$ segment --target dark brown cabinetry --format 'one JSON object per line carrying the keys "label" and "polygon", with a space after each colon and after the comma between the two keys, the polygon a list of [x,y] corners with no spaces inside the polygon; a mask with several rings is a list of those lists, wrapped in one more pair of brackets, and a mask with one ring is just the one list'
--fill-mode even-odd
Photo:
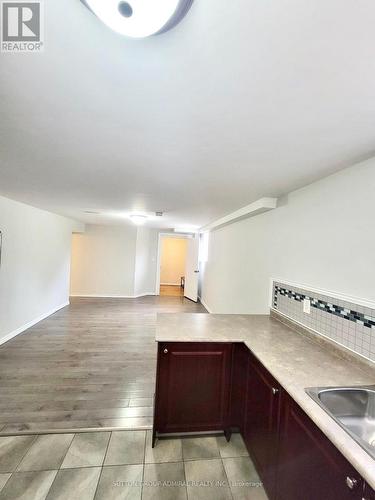
{"label": "dark brown cabinetry", "polygon": [[363,496],[363,500],[375,500],[375,492],[371,487],[366,484],[365,487],[364,495]]}
{"label": "dark brown cabinetry", "polygon": [[159,343],[154,425],[154,433],[190,432],[224,430],[230,435],[229,428],[238,428],[242,434],[270,500],[375,500],[375,493],[313,422],[284,390],[244,344],[238,343]]}
{"label": "dark brown cabinetry", "polygon": [[154,431],[162,433],[221,430],[229,428],[229,411],[232,356],[232,344],[208,343],[160,343],[159,347],[158,358],[155,418]]}
{"label": "dark brown cabinetry", "polygon": [[315,500],[319,499],[330,500],[362,500],[363,483],[362,479],[354,469],[292,399],[287,394],[283,393],[282,409],[280,421],[280,436],[278,458],[277,489],[277,500]]}
{"label": "dark brown cabinetry", "polygon": [[232,365],[231,397],[230,407],[231,409],[231,426],[239,430],[244,436],[245,426],[245,416],[247,387],[247,380],[249,357],[249,350],[242,342],[237,344],[233,344]]}
{"label": "dark brown cabinetry", "polygon": [[279,421],[281,388],[276,381],[250,353],[249,358],[247,382],[247,396],[245,420],[245,428],[244,439],[259,473],[262,479],[270,500],[275,498],[276,477],[277,465],[277,453],[279,434]]}

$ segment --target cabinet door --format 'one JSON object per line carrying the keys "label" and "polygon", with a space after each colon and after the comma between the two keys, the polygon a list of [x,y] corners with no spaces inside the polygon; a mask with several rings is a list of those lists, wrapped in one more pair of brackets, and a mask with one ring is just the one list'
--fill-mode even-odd
{"label": "cabinet door", "polygon": [[370,486],[366,484],[365,487],[364,495],[363,496],[363,500],[375,500],[375,492]]}
{"label": "cabinet door", "polygon": [[245,441],[268,495],[271,500],[275,497],[276,469],[277,463],[278,429],[280,401],[280,387],[273,378],[253,356],[249,354],[250,358],[249,362],[246,411],[245,436]]}
{"label": "cabinet door", "polygon": [[231,390],[231,420],[230,418],[231,427],[236,428],[244,435],[246,403],[247,379],[249,355],[249,349],[242,343],[237,343],[233,345],[233,356]]}
{"label": "cabinet door", "polygon": [[[333,445],[289,396],[284,393],[280,423],[280,435],[277,484],[277,500],[362,500],[363,482],[360,476]],[[355,484],[353,490],[348,486]]]}
{"label": "cabinet door", "polygon": [[219,430],[226,429],[229,421],[229,411],[232,345],[215,343],[164,343],[159,345],[158,356],[158,368],[156,402],[155,427],[157,432],[181,432]]}

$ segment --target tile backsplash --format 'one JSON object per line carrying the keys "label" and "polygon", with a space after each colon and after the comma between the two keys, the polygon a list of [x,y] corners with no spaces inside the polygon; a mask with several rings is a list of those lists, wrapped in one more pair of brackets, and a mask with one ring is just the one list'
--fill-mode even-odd
{"label": "tile backsplash", "polygon": [[[375,362],[375,309],[359,305],[355,303],[337,299],[331,296],[319,294],[305,288],[300,288],[283,283],[273,281],[272,308],[297,322],[371,360]],[[304,312],[304,302],[306,298],[310,303],[310,314]]]}

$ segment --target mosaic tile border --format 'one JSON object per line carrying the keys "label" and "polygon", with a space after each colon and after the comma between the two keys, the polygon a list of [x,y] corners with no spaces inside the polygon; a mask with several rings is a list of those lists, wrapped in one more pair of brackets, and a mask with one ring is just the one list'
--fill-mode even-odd
{"label": "mosaic tile border", "polygon": [[[289,282],[273,279],[271,289],[272,293],[271,308],[276,312],[321,336],[329,339],[359,355],[375,363],[375,306],[369,301],[352,298],[338,294],[334,296],[328,292]],[[310,303],[310,311],[305,310],[304,303],[307,298]]]}
{"label": "mosaic tile border", "polygon": [[299,302],[303,302],[306,299],[310,300],[311,307],[321,310],[344,319],[358,324],[371,329],[375,329],[375,319],[356,310],[346,308],[335,304],[311,297],[311,296],[296,292],[287,288],[284,288],[278,285],[274,284],[273,299],[273,305],[275,309],[277,309],[278,303],[278,296],[280,295],[294,300]]}

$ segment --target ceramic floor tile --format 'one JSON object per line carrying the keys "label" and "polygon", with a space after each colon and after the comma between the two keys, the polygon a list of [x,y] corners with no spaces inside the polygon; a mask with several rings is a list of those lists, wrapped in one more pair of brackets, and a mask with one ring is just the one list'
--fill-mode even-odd
{"label": "ceramic floor tile", "polygon": [[144,460],[144,456],[146,432],[144,431],[114,431],[111,436],[105,460],[105,465],[120,465],[143,464]]}
{"label": "ceramic floor tile", "polygon": [[18,467],[18,471],[27,471],[48,470],[59,469],[63,461],[69,447],[75,434],[52,434],[50,435],[42,435],[38,436],[25,456]]}
{"label": "ceramic floor tile", "polygon": [[11,476],[10,472],[9,474],[0,474],[0,493],[1,491],[10,477]]}
{"label": "ceramic floor tile", "polygon": [[49,490],[58,471],[38,471],[36,472],[19,472],[13,474],[0,493],[0,500],[45,500]]}
{"label": "ceramic floor tile", "polygon": [[183,459],[186,460],[204,459],[213,458],[219,458],[220,456],[219,449],[217,441],[217,437],[213,436],[205,437],[183,438],[182,443]]}
{"label": "ceramic floor tile", "polygon": [[142,495],[142,500],[187,500],[187,492],[185,482],[184,466],[182,462],[178,463],[146,464],[144,471],[144,483]]}
{"label": "ceramic floor tile", "polygon": [[182,443],[180,438],[157,439],[155,448],[152,448],[152,431],[147,431],[146,446],[145,463],[154,463],[173,462],[177,462],[182,461]]}
{"label": "ceramic floor tile", "polygon": [[268,500],[257,472],[253,463],[249,457],[238,457],[236,458],[227,458],[223,459],[224,466],[233,496],[234,500],[245,500],[250,498],[252,500]]}
{"label": "ceramic floor tile", "polygon": [[13,472],[19,464],[22,459],[32,444],[36,436],[12,436],[10,437],[0,437],[0,473]]}
{"label": "ceramic floor tile", "polygon": [[143,465],[127,465],[123,466],[103,467],[102,473],[100,479],[95,498],[95,500],[140,500],[141,496],[143,475]]}
{"label": "ceramic floor tile", "polygon": [[75,435],[61,467],[62,468],[88,467],[93,466],[102,466],[110,436],[110,432],[89,432],[87,433],[79,433]]}
{"label": "ceramic floor tile", "polygon": [[187,483],[188,499],[191,500],[228,500],[232,498],[227,479],[221,459],[213,459],[211,460],[198,460],[185,462],[185,475]]}
{"label": "ceramic floor tile", "polygon": [[242,437],[239,433],[232,434],[229,442],[228,443],[224,435],[217,438],[220,454],[222,458],[230,458],[235,457],[248,456],[248,452],[245,444]]}
{"label": "ceramic floor tile", "polygon": [[92,500],[94,497],[100,476],[101,468],[99,467],[89,467],[91,468],[86,468],[63,470],[59,471],[47,496],[47,500]]}

